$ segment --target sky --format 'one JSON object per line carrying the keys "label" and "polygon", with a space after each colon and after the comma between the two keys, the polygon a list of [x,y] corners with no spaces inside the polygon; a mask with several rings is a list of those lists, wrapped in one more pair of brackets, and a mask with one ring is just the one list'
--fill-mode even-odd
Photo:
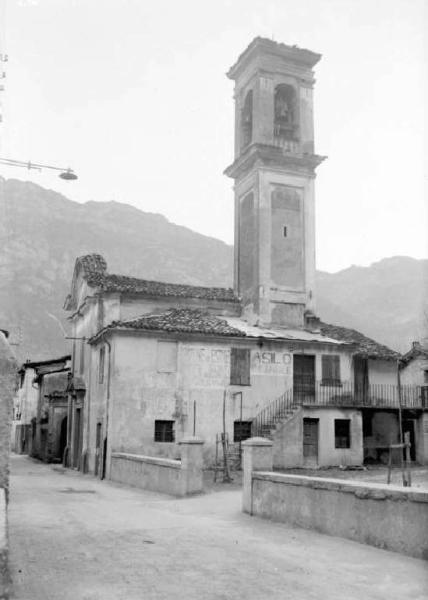
{"label": "sky", "polygon": [[58,191],[77,202],[113,200],[132,204],[144,211],[161,213],[173,222],[232,244],[233,240],[233,182],[222,173],[233,160],[233,83],[224,74],[254,37],[259,35],[322,53],[323,57],[316,67],[315,104],[315,152],[329,157],[317,170],[316,189],[317,268],[332,272],[355,265],[368,265],[387,256],[404,255],[420,258],[428,256],[428,215],[424,193],[427,157],[424,153],[424,88],[427,66],[423,35],[428,26],[425,0],[87,0],[0,0],[0,53],[7,53],[5,91],[0,93],[3,117],[0,133],[0,156],[74,168],[80,179],[65,183],[52,171],[31,171],[0,166],[0,175],[28,180]]}

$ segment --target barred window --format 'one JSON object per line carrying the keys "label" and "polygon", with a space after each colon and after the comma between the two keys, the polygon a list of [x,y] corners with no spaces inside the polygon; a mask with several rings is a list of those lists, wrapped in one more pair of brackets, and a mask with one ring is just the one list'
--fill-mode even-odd
{"label": "barred window", "polygon": [[157,442],[175,442],[174,427],[174,421],[170,420],[155,420],[154,441]]}
{"label": "barred window", "polygon": [[252,421],[245,421],[236,420],[234,423],[234,442],[240,442],[245,440],[251,437],[251,431]]}

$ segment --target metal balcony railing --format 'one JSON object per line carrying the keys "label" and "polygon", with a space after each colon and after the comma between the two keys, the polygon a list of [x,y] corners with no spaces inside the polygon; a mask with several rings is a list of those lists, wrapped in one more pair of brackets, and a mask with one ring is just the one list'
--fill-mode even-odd
{"label": "metal balcony railing", "polygon": [[[398,386],[393,384],[371,384],[363,388],[357,388],[350,382],[325,383],[317,382],[311,389],[307,386],[294,389],[294,400],[296,404],[306,405],[356,407],[389,408],[399,408],[400,404]],[[428,408],[428,396],[424,391],[424,386],[408,385],[401,385],[401,408]]]}
{"label": "metal balcony railing", "polygon": [[[356,389],[352,383],[348,382],[325,383],[316,381],[315,385],[309,384],[289,390],[262,409],[252,421],[251,436],[271,437],[272,431],[278,423],[284,422],[288,418],[301,406],[323,406],[365,408],[381,408],[398,409],[400,405],[398,386],[391,384],[370,384],[364,389]],[[407,409],[416,408],[428,408],[428,386],[401,385],[401,408]]]}

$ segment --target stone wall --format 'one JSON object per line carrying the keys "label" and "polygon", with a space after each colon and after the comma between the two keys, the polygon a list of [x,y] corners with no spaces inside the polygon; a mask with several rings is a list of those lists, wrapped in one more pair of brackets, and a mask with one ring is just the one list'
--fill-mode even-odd
{"label": "stone wall", "polygon": [[189,438],[180,442],[181,452],[181,460],[175,460],[124,453],[112,453],[111,458],[110,479],[115,481],[144,489],[168,494],[176,496],[183,496],[203,492],[203,474],[202,441],[196,438]]}
{"label": "stone wall", "polygon": [[341,537],[393,551],[428,560],[428,493],[420,490],[389,485],[281,474],[272,472],[272,442],[260,438],[253,438],[243,443],[244,455],[243,510],[251,514]]}
{"label": "stone wall", "polygon": [[4,333],[0,332],[0,488],[8,489],[9,458],[13,400],[16,383],[16,362]]}

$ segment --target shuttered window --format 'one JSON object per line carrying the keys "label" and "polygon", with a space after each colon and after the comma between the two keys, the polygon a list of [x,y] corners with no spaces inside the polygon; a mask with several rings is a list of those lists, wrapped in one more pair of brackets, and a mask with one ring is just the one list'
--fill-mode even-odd
{"label": "shuttered window", "polygon": [[340,355],[322,355],[322,384],[336,386],[341,384],[340,367]]}
{"label": "shuttered window", "polygon": [[230,380],[230,385],[250,385],[250,349],[242,348],[231,348],[231,356],[230,371],[231,375]]}

